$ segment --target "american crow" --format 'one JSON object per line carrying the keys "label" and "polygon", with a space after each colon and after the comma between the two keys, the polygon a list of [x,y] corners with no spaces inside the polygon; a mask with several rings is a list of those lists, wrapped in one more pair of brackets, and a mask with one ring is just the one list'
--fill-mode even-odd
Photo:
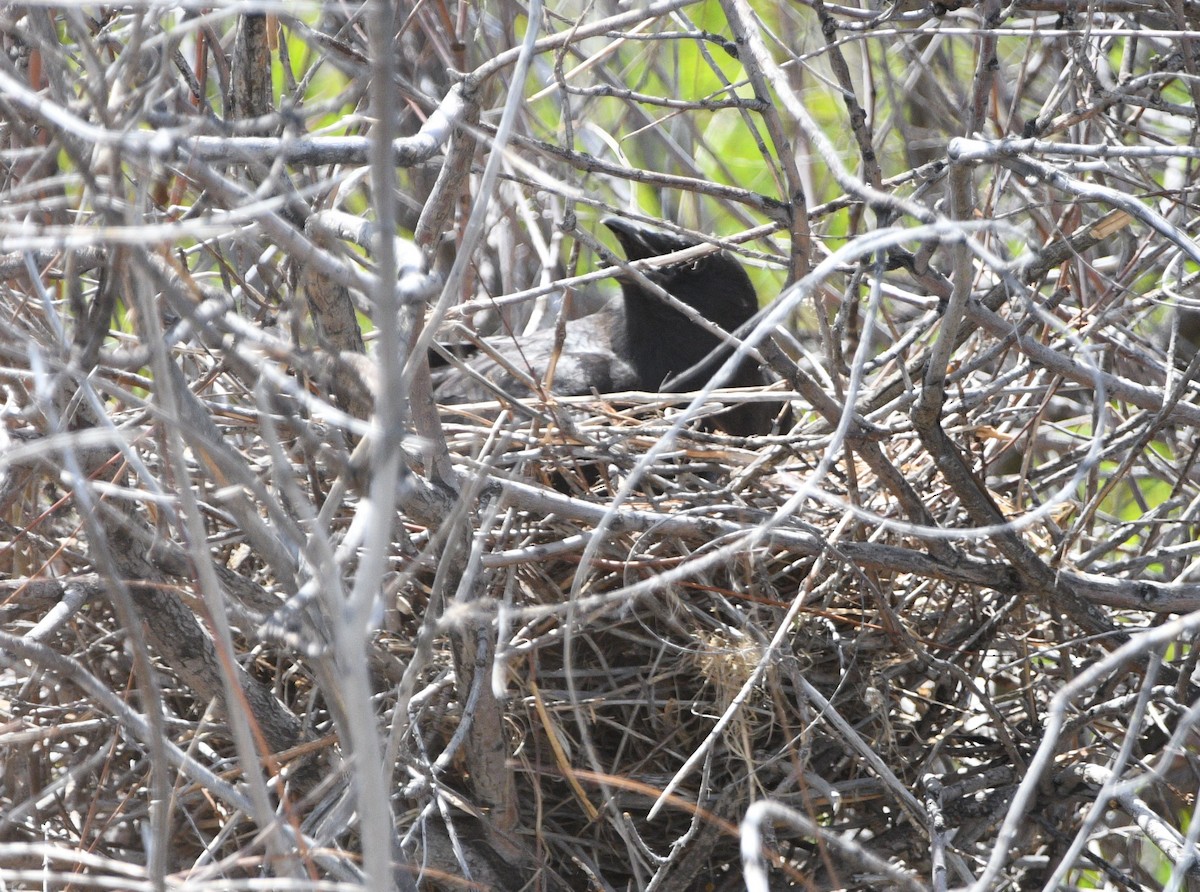
{"label": "american crow", "polygon": [[[630,390],[680,392],[701,388],[732,352],[716,337],[655,296],[630,276],[621,276],[622,297],[594,314],[568,322],[562,349],[554,368],[550,389],[561,396]],[[720,252],[692,261],[648,272],[645,277],[728,332],[734,332],[758,310],[755,291],[744,269],[728,253]],[[535,381],[544,381],[554,349],[554,331],[543,331],[514,343],[511,339],[490,338],[486,345],[503,360],[481,353],[467,363],[471,371],[457,370],[439,383],[434,394],[440,403],[488,400],[495,395],[480,379],[480,375],[506,393],[516,396],[528,395],[529,388],[511,369],[523,370]],[[663,255],[697,245],[696,241],[616,218],[607,218],[602,222],[615,234],[630,262]],[[746,403],[728,409],[713,418],[718,427],[740,437],[769,432],[778,404]],[[766,379],[755,361],[746,360],[727,383],[731,386],[765,385]]]}

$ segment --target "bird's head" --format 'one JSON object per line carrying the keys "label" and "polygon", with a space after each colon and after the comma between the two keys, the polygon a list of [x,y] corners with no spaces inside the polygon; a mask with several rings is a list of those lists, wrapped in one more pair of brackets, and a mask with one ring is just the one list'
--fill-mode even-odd
{"label": "bird's head", "polygon": [[[758,310],[757,298],[752,283],[742,266],[726,252],[720,251],[700,258],[645,273],[647,278],[725,330],[732,332],[753,316]],[[651,228],[619,218],[609,217],[602,221],[615,235],[629,262],[665,255],[700,244],[697,240]],[[622,275],[621,279],[626,305],[638,315],[654,319],[678,318],[678,314],[670,310],[656,297],[648,292],[632,277]]]}

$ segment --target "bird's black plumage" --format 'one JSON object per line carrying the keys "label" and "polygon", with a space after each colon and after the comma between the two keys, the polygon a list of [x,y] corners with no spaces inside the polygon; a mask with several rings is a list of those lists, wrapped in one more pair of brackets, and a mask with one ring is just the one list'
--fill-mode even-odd
{"label": "bird's black plumage", "polygon": [[[596,313],[568,323],[562,349],[555,364],[550,390],[564,396],[630,390],[681,392],[703,387],[730,354],[730,346],[657,297],[630,275],[621,276],[622,297]],[[758,311],[756,293],[743,267],[726,252],[717,252],[692,261],[646,272],[645,277],[725,331],[734,332]],[[531,390],[518,372],[526,372],[531,380],[544,381],[555,347],[554,331],[544,331],[520,340],[490,339],[486,347],[497,355],[479,354],[467,363],[471,370],[457,370],[437,384],[436,397],[442,403],[487,400],[494,395],[481,378],[507,393],[521,397]],[[617,218],[606,218],[603,222],[615,234],[629,262],[664,255],[696,245],[696,241]],[[747,402],[730,408],[713,419],[719,427],[738,436],[769,432],[777,405]],[[754,360],[745,360],[727,385],[750,386],[767,382]]]}

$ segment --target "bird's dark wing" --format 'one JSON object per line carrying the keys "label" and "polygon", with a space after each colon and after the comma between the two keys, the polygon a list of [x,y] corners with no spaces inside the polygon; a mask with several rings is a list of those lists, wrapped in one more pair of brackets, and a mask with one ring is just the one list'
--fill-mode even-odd
{"label": "bird's dark wing", "polygon": [[[555,331],[545,330],[519,340],[499,337],[486,339],[482,350],[458,367],[449,368],[435,376],[435,399],[446,404],[494,400],[500,392],[515,397],[530,396],[532,383],[544,384],[555,350]],[[611,304],[599,312],[567,323],[565,337],[554,368],[550,391],[562,395],[580,395],[638,389],[638,378],[631,364],[622,356],[621,337],[624,330],[623,309],[619,304]]]}

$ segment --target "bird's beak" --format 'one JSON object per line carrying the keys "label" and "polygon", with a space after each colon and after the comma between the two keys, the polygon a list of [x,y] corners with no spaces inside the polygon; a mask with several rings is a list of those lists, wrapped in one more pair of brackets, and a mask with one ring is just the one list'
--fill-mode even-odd
{"label": "bird's beak", "polygon": [[628,261],[638,260],[656,256],[656,253],[647,242],[644,235],[645,230],[637,224],[632,223],[624,219],[615,217],[606,217],[600,222],[612,231],[620,245]]}

